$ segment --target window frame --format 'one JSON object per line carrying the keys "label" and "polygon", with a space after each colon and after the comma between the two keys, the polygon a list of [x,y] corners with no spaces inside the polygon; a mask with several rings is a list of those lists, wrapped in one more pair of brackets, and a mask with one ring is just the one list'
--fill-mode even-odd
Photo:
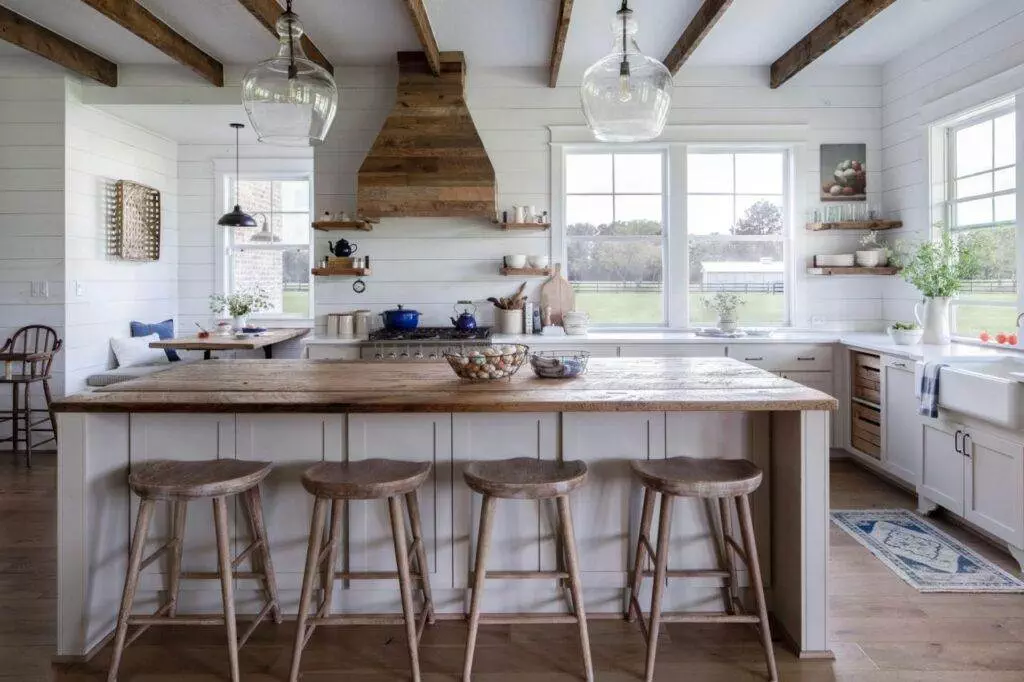
{"label": "window frame", "polygon": [[[943,223],[953,235],[986,229],[1017,226],[1020,214],[1017,209],[1017,219],[1010,221],[996,221],[994,212],[992,222],[957,228],[955,221],[956,207],[958,203],[1013,195],[1016,199],[1015,203],[1019,209],[1020,199],[1016,196],[1020,187],[1019,157],[1017,153],[1017,142],[1020,138],[1020,114],[1017,110],[1017,98],[1011,95],[995,100],[982,107],[973,109],[939,126],[942,143],[943,163],[942,196],[939,205]],[[956,175],[956,133],[987,121],[993,121],[993,168],[961,176]],[[958,340],[971,340],[975,337],[956,334],[958,307],[977,307],[1022,309],[1022,289],[1020,280],[1022,260],[1021,231],[1018,227],[1016,245],[1016,289],[1013,300],[1004,302],[981,300],[957,294],[951,302],[951,337]],[[1013,189],[994,191],[961,200],[957,199],[957,181],[992,173],[1014,167],[1015,184]],[[1014,165],[995,166],[995,120],[1011,113],[1015,115],[1015,154]],[[940,230],[933,227],[931,231],[932,240],[939,236]]]}
{"label": "window frame", "polygon": [[[689,235],[688,214],[683,216],[686,232],[687,265],[689,261],[689,242],[692,237],[700,241],[723,243],[732,242],[778,242],[782,244],[783,284],[783,319],[781,323],[770,327],[780,329],[791,328],[793,318],[793,293],[794,279],[793,254],[794,231],[792,189],[793,185],[792,176],[794,170],[792,166],[793,150],[788,146],[764,146],[716,144],[712,145],[687,145],[685,152],[688,160],[689,154],[731,154],[733,158],[734,191],[729,193],[689,192],[684,179],[684,191],[687,201],[691,195],[708,196],[731,196],[734,202],[736,196],[779,196],[762,194],[744,194],[735,191],[736,163],[735,157],[740,154],[781,154],[783,171],[782,202],[782,233],[778,238],[768,235]],[[699,328],[692,323],[688,304],[686,324],[688,329]],[[687,282],[687,305],[691,293]]]}
{"label": "window frame", "polygon": [[[562,156],[564,169],[564,159],[570,155],[602,155],[659,154],[661,158],[662,183],[660,192],[662,211],[661,255],[662,259],[662,321],[657,323],[618,323],[606,325],[594,324],[595,328],[610,329],[614,328],[635,330],[640,329],[663,329],[670,326],[669,294],[666,283],[670,276],[669,259],[670,248],[669,241],[669,150],[667,146],[654,144],[646,145],[615,145],[613,149],[605,145],[593,145],[575,146],[563,150]],[[623,236],[601,235],[590,237],[574,237],[567,234],[566,199],[571,195],[566,191],[567,183],[563,173],[561,195],[562,212],[560,221],[562,242],[561,253],[561,262],[565,264],[567,278],[568,274],[568,245],[573,239],[604,242],[651,241],[652,235]],[[572,193],[571,196],[612,196],[613,220],[615,208],[615,174],[613,157],[611,193]],[[654,192],[629,192],[622,195],[637,196],[655,196]]]}
{"label": "window frame", "polygon": [[[570,154],[597,153],[649,153],[660,151],[663,155],[663,182],[662,187],[663,209],[663,304],[666,308],[662,324],[633,324],[623,323],[591,326],[606,331],[623,330],[636,331],[641,329],[687,331],[698,329],[690,324],[689,246],[686,178],[688,154],[692,151],[699,153],[783,153],[783,233],[784,323],[772,328],[784,329],[791,328],[796,317],[796,298],[797,265],[794,255],[798,247],[794,218],[798,201],[794,194],[795,178],[803,143],[792,139],[788,130],[775,131],[772,125],[768,133],[779,133],[780,140],[756,142],[720,140],[698,141],[669,141],[634,144],[618,144],[566,141],[553,141],[551,158],[552,246],[553,261],[567,263],[568,236],[566,232],[566,156]],[[577,132],[575,127],[561,127],[553,137],[572,137],[588,133],[583,128]],[[767,235],[748,235],[741,237],[731,237],[735,241],[777,241]],[[667,129],[665,137],[671,137],[674,132]]]}
{"label": "window frame", "polygon": [[[237,179],[243,181],[306,181],[309,185],[309,207],[307,213],[311,223],[314,219],[315,193],[313,161],[313,159],[248,159],[246,165],[250,167],[238,174]],[[216,266],[216,293],[223,294],[231,292],[233,287],[231,260],[234,253],[239,250],[282,251],[303,247],[299,244],[279,244],[275,243],[234,245],[232,229],[215,225],[217,253]],[[219,160],[215,160],[215,192],[219,203],[217,215],[222,215],[232,208],[234,200],[231,185],[236,179],[232,160]],[[292,314],[274,311],[251,314],[249,319],[265,322],[281,320],[291,323],[314,321],[315,279],[310,275],[308,311],[304,314]],[[310,227],[307,234],[308,268],[313,269],[315,242],[313,231]],[[298,210],[278,213],[299,214]]]}

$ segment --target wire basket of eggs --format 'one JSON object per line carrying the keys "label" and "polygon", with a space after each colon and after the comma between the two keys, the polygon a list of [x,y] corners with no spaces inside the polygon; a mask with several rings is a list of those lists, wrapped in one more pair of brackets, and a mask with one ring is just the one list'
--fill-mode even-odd
{"label": "wire basket of eggs", "polygon": [[478,350],[474,349],[464,353],[445,352],[444,356],[457,376],[463,379],[475,381],[490,381],[498,379],[509,379],[524,365],[530,347],[522,344],[509,345],[493,346]]}

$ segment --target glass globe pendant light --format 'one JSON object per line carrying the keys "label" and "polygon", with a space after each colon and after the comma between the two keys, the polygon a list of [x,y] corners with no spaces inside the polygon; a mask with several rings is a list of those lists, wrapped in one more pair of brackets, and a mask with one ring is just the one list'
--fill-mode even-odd
{"label": "glass globe pendant light", "polygon": [[253,217],[242,210],[239,203],[239,139],[240,129],[245,127],[243,123],[231,123],[230,126],[235,129],[236,135],[236,162],[235,185],[235,196],[236,202],[233,209],[229,212],[225,214],[219,219],[217,224],[221,226],[232,227],[254,227],[258,225]]}
{"label": "glass globe pendant light", "polygon": [[245,74],[242,81],[242,100],[247,113],[260,142],[288,146],[311,146],[323,143],[337,111],[338,90],[332,75],[325,69],[307,58],[301,44],[303,29],[297,17],[292,11],[292,0],[287,0],[287,10],[281,14],[275,25],[280,39],[277,55],[256,65]]}
{"label": "glass globe pendant light", "polygon": [[597,140],[611,142],[638,142],[651,140],[659,136],[664,129],[671,101],[672,75],[663,63],[641,53],[634,39],[638,27],[626,2],[623,0],[612,26],[615,37],[614,51],[591,66],[585,71],[580,89],[581,102],[587,123]]}

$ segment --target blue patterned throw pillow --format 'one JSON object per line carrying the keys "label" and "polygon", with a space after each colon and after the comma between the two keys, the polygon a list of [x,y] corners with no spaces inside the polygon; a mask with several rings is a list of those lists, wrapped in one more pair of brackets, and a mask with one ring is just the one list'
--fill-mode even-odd
{"label": "blue patterned throw pillow", "polygon": [[[131,337],[137,337],[145,336],[156,333],[161,340],[174,339],[174,324],[172,319],[168,319],[161,322],[155,323],[144,323],[136,321],[130,321]],[[164,349],[169,361],[173,362],[181,360],[176,351],[172,349]]]}

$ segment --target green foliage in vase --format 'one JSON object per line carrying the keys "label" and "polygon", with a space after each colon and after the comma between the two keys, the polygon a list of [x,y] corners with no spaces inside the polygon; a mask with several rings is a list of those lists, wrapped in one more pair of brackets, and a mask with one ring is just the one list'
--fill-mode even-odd
{"label": "green foliage in vase", "polygon": [[743,297],[731,292],[717,292],[713,297],[707,298],[702,298],[702,303],[705,308],[715,311],[721,318],[727,320],[735,318],[737,308],[744,303]]}
{"label": "green foliage in vase", "polygon": [[955,238],[948,229],[942,229],[937,240],[923,242],[911,247],[901,243],[897,244],[893,258],[895,265],[901,269],[901,273],[905,280],[917,288],[925,297],[936,298],[951,297],[960,292],[963,282],[975,276],[979,268],[977,255],[968,241]]}
{"label": "green foliage in vase", "polygon": [[224,295],[216,294],[210,296],[210,308],[213,313],[221,314],[226,310],[231,317],[239,317],[270,309],[272,306],[269,293],[262,287],[257,286],[251,290]]}
{"label": "green foliage in vase", "polygon": [[896,331],[911,331],[920,329],[920,325],[914,322],[894,322],[891,326],[892,329]]}

